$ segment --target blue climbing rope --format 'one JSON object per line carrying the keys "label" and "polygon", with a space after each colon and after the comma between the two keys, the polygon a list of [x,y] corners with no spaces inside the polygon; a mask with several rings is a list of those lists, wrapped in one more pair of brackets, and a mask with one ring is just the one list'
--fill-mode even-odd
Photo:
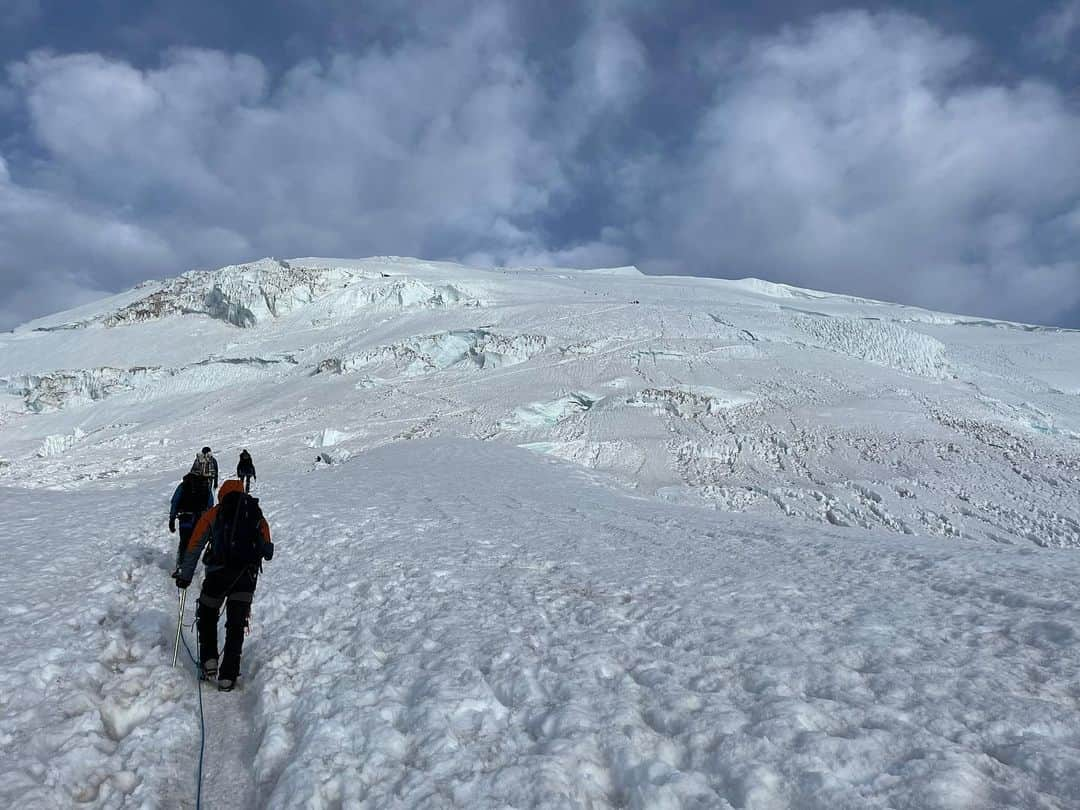
{"label": "blue climbing rope", "polygon": [[203,769],[205,745],[205,727],[203,703],[202,678],[198,677],[200,665],[196,657],[192,652],[186,638],[181,630],[181,637],[184,647],[196,668],[199,703],[200,735],[200,743],[197,773],[196,810],[201,810],[201,800],[203,777]]}

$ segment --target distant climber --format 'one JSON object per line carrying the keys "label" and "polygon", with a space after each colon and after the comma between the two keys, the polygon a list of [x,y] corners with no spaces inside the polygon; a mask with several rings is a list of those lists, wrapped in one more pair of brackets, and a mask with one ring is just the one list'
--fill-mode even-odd
{"label": "distant climber", "polygon": [[200,452],[196,457],[190,472],[200,475],[206,478],[212,490],[217,489],[218,485],[218,464],[209,446],[204,446]]}
{"label": "distant climber", "polygon": [[202,514],[214,506],[213,493],[205,477],[195,473],[187,473],[172,495],[169,519],[169,531],[175,534],[179,522],[179,540],[174,568],[179,571],[187,544],[194,528]]}
{"label": "distant climber", "polygon": [[[258,499],[244,492],[240,481],[233,479],[224,482],[219,491],[218,504],[200,517],[187,545],[182,565],[175,578],[177,587],[184,590],[190,585],[200,558],[206,548],[204,578],[196,612],[202,677],[207,679],[217,678],[219,691],[232,691],[239,676],[243,643],[253,596],[263,561],[272,559],[274,550],[269,527],[259,507]],[[225,606],[226,626],[225,644],[219,659],[218,642],[218,620],[223,602]]]}
{"label": "distant climber", "polygon": [[257,481],[256,471],[254,466],[252,457],[246,449],[242,449],[236,471],[237,478],[244,482],[244,492],[250,492],[250,485],[252,481]]}

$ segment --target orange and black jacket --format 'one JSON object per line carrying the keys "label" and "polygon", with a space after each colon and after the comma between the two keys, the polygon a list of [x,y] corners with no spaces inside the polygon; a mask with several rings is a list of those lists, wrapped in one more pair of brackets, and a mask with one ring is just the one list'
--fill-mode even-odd
{"label": "orange and black jacket", "polygon": [[[181,579],[193,580],[195,569],[202,554],[208,543],[212,543],[214,527],[218,513],[225,497],[233,493],[245,494],[243,485],[239,480],[231,479],[223,483],[218,492],[218,504],[203,513],[191,534],[181,566]],[[268,561],[273,557],[274,549],[268,523],[263,517],[259,523],[259,530],[262,540],[262,558]],[[207,559],[206,564],[206,573],[209,574],[224,567],[210,563]]]}

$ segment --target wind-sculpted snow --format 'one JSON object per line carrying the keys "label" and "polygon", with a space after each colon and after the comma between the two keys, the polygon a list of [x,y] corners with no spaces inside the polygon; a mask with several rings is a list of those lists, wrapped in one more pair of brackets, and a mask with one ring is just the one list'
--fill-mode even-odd
{"label": "wind-sculpted snow", "polygon": [[86,435],[80,428],[76,428],[71,434],[51,435],[46,437],[41,447],[38,451],[37,455],[41,457],[55,456],[62,455],[74,447]]}
{"label": "wind-sculpted snow", "polygon": [[833,351],[844,353],[856,358],[909,373],[930,377],[941,377],[949,373],[945,346],[938,340],[885,321],[809,315],[798,315],[792,319],[794,326],[812,340],[814,344]]}
{"label": "wind-sculpted snow", "polygon": [[364,372],[378,379],[386,376],[418,377],[453,367],[491,369],[522,363],[546,349],[547,339],[542,335],[503,335],[481,329],[448,332],[412,338],[395,344],[377,347],[359,354],[342,358],[329,358],[320,362],[316,371],[343,374]]}
{"label": "wind-sculpted snow", "polygon": [[141,381],[156,379],[170,372],[157,368],[110,368],[106,367],[84,370],[62,370],[45,373],[0,377],[0,383],[8,393],[22,398],[28,411],[40,413],[58,409],[75,404],[88,404],[105,398],[119,391],[130,391],[135,389]]}
{"label": "wind-sculpted snow", "polygon": [[574,392],[568,395],[552,401],[536,402],[519,407],[514,410],[512,417],[500,423],[500,427],[505,430],[527,430],[539,427],[551,427],[574,415],[584,413],[596,405],[603,397],[583,392]]}
{"label": "wind-sculpted snow", "polygon": [[279,545],[259,584],[239,694],[207,696],[207,806],[287,807],[1076,808],[1080,799],[1075,673],[1080,670],[1080,333],[1029,328],[760,283],[537,269],[482,268],[382,257],[267,261],[156,282],[0,336],[0,622],[9,645],[0,666],[0,807],[191,807],[197,738],[192,671],[169,667],[175,612],[167,500],[199,447],[211,444],[226,475],[246,446],[260,471],[256,488]]}
{"label": "wind-sculpted snow", "polygon": [[792,298],[810,300],[830,299],[843,302],[859,304],[874,304],[879,302],[868,299],[801,288],[786,284],[771,282],[765,280],[753,278],[746,278],[733,281],[722,282],[735,288],[775,298]]}

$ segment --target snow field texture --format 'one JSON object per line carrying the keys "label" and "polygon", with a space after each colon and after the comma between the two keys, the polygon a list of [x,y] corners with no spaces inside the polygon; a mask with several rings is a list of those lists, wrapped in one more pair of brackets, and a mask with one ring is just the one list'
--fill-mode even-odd
{"label": "snow field texture", "polygon": [[212,444],[227,475],[241,446],[252,450],[278,552],[258,584],[239,692],[207,695],[206,807],[1071,808],[1080,804],[1080,561],[1080,338],[1074,333],[971,319],[758,282],[643,277],[632,272],[476,268],[387,258],[268,261],[156,283],[0,336],[0,520],[2,627],[10,648],[0,666],[0,805],[16,807],[193,807],[199,720],[191,662],[170,668],[177,605],[169,573],[177,539],[165,530],[169,495],[200,445]]}
{"label": "snow field texture", "polygon": [[[231,795],[230,806],[713,807],[1069,807],[1080,789],[1076,700],[1077,563],[1074,557],[1055,561],[1065,576],[1051,584],[1032,550],[913,539],[901,547],[887,537],[818,528],[788,539],[781,529],[740,518],[719,527],[709,511],[629,499],[591,476],[497,445],[432,442],[384,447],[357,464],[261,492],[268,510],[294,497],[306,511],[278,507],[269,513],[282,554],[267,566],[256,596],[241,693],[208,695],[207,807]],[[188,807],[198,733],[192,668],[169,668],[176,602],[167,579],[172,541],[130,506],[131,497],[34,493],[25,515],[5,490],[14,518],[4,542],[16,564],[36,545],[32,525],[50,500],[77,498],[81,519],[111,520],[113,545],[102,541],[54,573],[61,581],[106,556],[109,568],[76,599],[26,595],[8,572],[2,585],[28,612],[8,611],[5,625],[26,628],[27,616],[49,617],[13,638],[16,657],[5,666],[4,760],[12,776],[0,782],[9,806]],[[354,507],[342,510],[342,493],[362,493]]]}

